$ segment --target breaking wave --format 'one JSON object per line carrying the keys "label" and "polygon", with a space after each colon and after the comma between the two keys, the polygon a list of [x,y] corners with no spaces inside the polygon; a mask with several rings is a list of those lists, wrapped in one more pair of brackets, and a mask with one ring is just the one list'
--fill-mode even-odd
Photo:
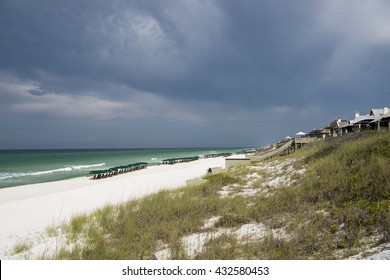
{"label": "breaking wave", "polygon": [[32,176],[46,175],[56,173],[65,172],[69,172],[77,170],[90,169],[96,168],[97,167],[101,167],[105,165],[105,163],[98,163],[100,164],[84,165],[78,165],[70,166],[62,168],[55,169],[43,171],[39,171],[22,173],[0,173],[0,180],[4,180],[9,179],[21,177]]}
{"label": "breaking wave", "polygon": [[77,165],[71,166],[72,169],[77,170],[85,169],[89,169],[97,167],[101,167],[105,165],[105,163],[98,163],[100,164],[86,165]]}

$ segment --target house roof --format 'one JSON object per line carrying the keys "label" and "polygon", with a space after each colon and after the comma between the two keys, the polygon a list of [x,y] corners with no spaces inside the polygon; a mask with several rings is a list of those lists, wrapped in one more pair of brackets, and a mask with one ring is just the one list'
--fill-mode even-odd
{"label": "house roof", "polygon": [[388,113],[383,115],[382,118],[390,118],[390,112],[388,112]]}
{"label": "house roof", "polygon": [[323,129],[314,129],[308,133],[306,134],[310,135],[317,134],[322,134],[323,133]]}
{"label": "house roof", "polygon": [[353,124],[349,122],[340,127],[341,128],[349,127],[353,126]]}
{"label": "house roof", "polygon": [[370,122],[372,123],[377,122],[383,119],[387,119],[390,118],[390,112],[389,112],[385,114],[382,114],[382,115],[375,118],[373,118],[375,119]]}
{"label": "house roof", "polygon": [[361,115],[359,116],[353,120],[350,121],[351,124],[357,124],[361,123],[365,121],[371,121],[375,119],[375,117],[370,115]]}
{"label": "house roof", "polygon": [[383,107],[382,109],[371,109],[370,114],[372,116],[377,117],[375,118],[383,116],[384,112],[384,111]]}
{"label": "house roof", "polygon": [[349,122],[348,120],[338,119],[337,119],[333,121],[325,128],[340,128],[348,124]]}

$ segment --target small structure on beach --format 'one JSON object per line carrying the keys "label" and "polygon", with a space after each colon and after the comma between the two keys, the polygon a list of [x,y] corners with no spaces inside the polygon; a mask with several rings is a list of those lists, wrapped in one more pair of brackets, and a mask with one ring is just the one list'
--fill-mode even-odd
{"label": "small structure on beach", "polygon": [[246,155],[244,154],[236,154],[238,155],[233,155],[226,158],[225,160],[225,164],[226,168],[232,167],[233,166],[248,165],[251,163],[251,159],[246,157]]}
{"label": "small structure on beach", "polygon": [[232,153],[210,153],[212,154],[207,154],[203,156],[206,158],[210,158],[223,157],[227,157],[232,155]]}
{"label": "small structure on beach", "polygon": [[162,164],[170,164],[170,165],[178,163],[189,162],[197,160],[201,157],[197,156],[192,156],[194,157],[190,157],[174,158],[166,159],[162,160]]}
{"label": "small structure on beach", "polygon": [[148,163],[144,162],[137,162],[139,163],[135,163],[126,165],[118,166],[103,170],[94,170],[90,171],[89,175],[93,175],[92,179],[100,179],[110,177],[117,175],[134,171],[144,169],[147,167]]}

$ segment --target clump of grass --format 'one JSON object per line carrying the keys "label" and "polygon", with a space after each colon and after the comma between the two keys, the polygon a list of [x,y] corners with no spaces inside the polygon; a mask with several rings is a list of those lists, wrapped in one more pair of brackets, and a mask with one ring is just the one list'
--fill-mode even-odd
{"label": "clump of grass", "polygon": [[218,260],[225,260],[234,259],[241,254],[240,245],[239,245],[236,237],[230,235],[224,234],[219,237],[210,240],[207,244],[204,251],[196,259],[205,260],[211,260],[209,259]]}
{"label": "clump of grass", "polygon": [[[203,177],[209,181],[207,183],[203,185],[203,189],[205,188],[207,189],[216,191],[217,190],[224,186],[236,184],[243,184],[245,180],[244,181],[242,177],[245,173],[245,175],[249,173],[249,169],[245,167],[241,167],[239,168],[234,170],[233,172],[229,173],[221,173],[212,175],[208,175]],[[241,175],[237,177],[237,173]]]}
{"label": "clump of grass", "polygon": [[243,251],[246,253],[242,256],[246,259],[261,259],[278,260],[301,259],[307,259],[307,256],[301,256],[300,252],[296,249],[301,247],[298,246],[293,242],[275,238],[273,236],[269,236],[257,242],[252,244],[245,244]]}
{"label": "clump of grass", "polygon": [[48,227],[46,229],[46,233],[48,237],[57,237],[58,235],[57,227],[53,226]]}
{"label": "clump of grass", "polygon": [[13,254],[19,254],[28,252],[32,247],[32,244],[30,242],[24,241],[25,242],[20,242],[14,245],[12,251]]}

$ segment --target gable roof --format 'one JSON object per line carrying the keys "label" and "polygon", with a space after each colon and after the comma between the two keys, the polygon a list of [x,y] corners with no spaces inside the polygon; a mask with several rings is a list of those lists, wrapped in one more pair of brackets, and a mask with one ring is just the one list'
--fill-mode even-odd
{"label": "gable roof", "polygon": [[375,117],[370,115],[361,115],[359,116],[353,120],[350,121],[351,124],[356,124],[361,123],[365,121],[371,121],[375,119]]}
{"label": "gable roof", "polygon": [[379,121],[383,119],[389,119],[390,117],[390,112],[389,112],[385,114],[382,114],[382,115],[375,118],[370,122],[373,123],[374,123]]}
{"label": "gable roof", "polygon": [[348,124],[349,122],[348,120],[338,119],[337,119],[333,121],[325,128],[332,128],[330,129],[340,128]]}
{"label": "gable roof", "polygon": [[322,134],[323,133],[323,129],[314,129],[308,133],[306,134],[309,135]]}
{"label": "gable roof", "polygon": [[370,112],[370,116],[379,117],[383,115],[384,111],[384,109],[372,109]]}

